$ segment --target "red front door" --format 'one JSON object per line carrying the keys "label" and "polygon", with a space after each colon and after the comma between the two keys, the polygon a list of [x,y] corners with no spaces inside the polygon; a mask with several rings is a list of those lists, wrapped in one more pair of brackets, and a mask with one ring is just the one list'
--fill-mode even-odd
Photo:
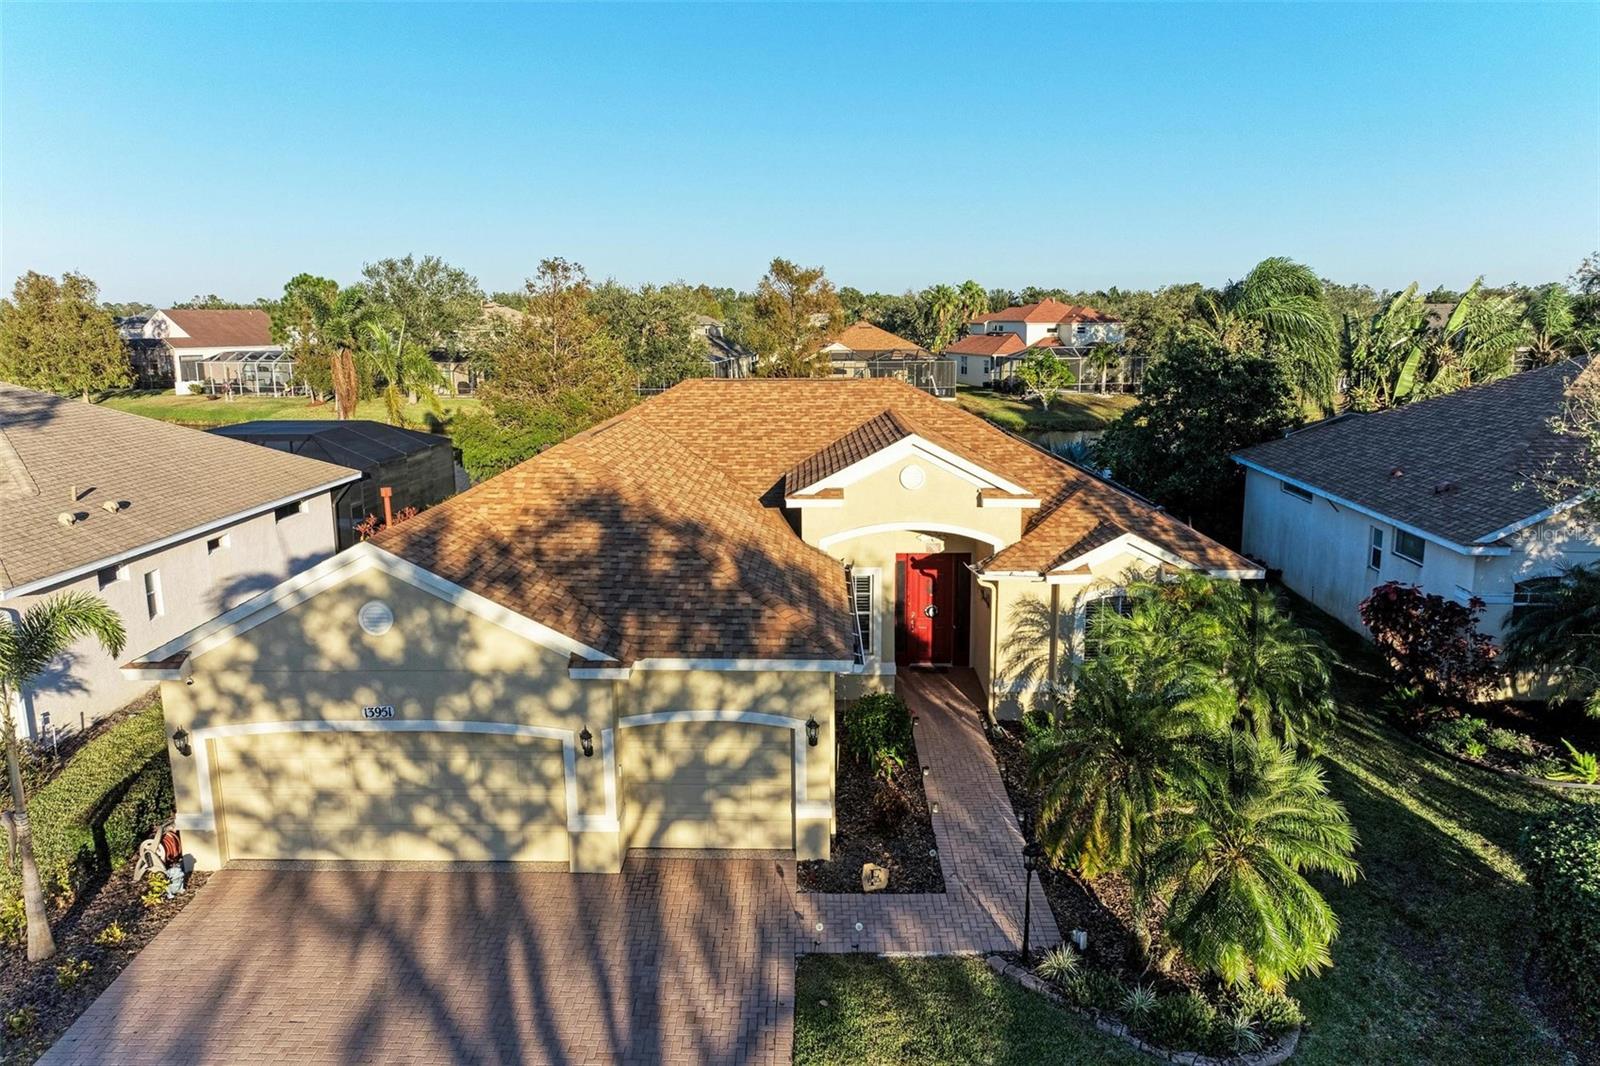
{"label": "red front door", "polygon": [[958,574],[956,554],[941,553],[920,555],[897,555],[897,572],[902,577],[900,623],[897,628],[896,663],[906,665],[931,664],[947,665],[954,662],[955,638],[957,627],[956,595]]}

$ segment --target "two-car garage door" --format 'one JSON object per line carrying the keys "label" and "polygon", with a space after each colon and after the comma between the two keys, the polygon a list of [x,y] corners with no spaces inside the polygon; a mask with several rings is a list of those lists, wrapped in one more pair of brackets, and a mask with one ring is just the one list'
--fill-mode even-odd
{"label": "two-car garage door", "polygon": [[279,732],[217,740],[215,798],[223,853],[232,858],[472,861],[565,861],[569,855],[562,746],[558,740],[493,734],[387,731]]}

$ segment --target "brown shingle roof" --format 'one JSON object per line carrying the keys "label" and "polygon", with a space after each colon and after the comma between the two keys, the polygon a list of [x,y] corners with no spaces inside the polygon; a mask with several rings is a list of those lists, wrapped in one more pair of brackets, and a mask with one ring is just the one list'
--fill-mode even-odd
{"label": "brown shingle roof", "polygon": [[563,632],[624,663],[643,658],[734,658],[849,659],[853,628],[841,563],[799,540],[782,514],[781,497],[786,484],[914,433],[1018,483],[1046,502],[1022,540],[990,561],[995,570],[1049,564],[1097,528],[1131,530],[1209,569],[1245,569],[1250,563],[1169,517],[973,416],[897,380],[690,380],[378,536],[373,543]]}
{"label": "brown shingle roof", "polygon": [[1025,345],[1021,337],[1013,333],[1006,332],[992,334],[974,333],[960,339],[945,348],[942,354],[949,355],[984,356],[1005,355],[1023,350]]}
{"label": "brown shingle roof", "polygon": [[1546,510],[1552,503],[1540,481],[1554,469],[1559,474],[1576,474],[1585,448],[1579,437],[1557,433],[1549,424],[1563,409],[1568,388],[1584,367],[1582,361],[1569,361],[1383,412],[1329,419],[1280,439],[1240,451],[1239,458],[1450,542],[1467,546]]}
{"label": "brown shingle roof", "polygon": [[885,330],[865,320],[861,320],[844,329],[828,342],[858,352],[896,351],[925,352],[922,348],[913,342]]}
{"label": "brown shingle roof", "polygon": [[256,309],[218,310],[168,309],[162,312],[187,333],[187,337],[172,336],[165,338],[167,344],[175,348],[204,347],[260,347],[273,345],[270,319],[266,312]]}
{"label": "brown shingle roof", "polygon": [[[0,383],[0,590],[20,587],[113,558],[155,542],[255,508],[304,495],[331,482],[356,479],[360,472],[71,399]],[[64,511],[84,516],[75,525],[63,526],[57,519]],[[111,500],[128,504],[113,515],[102,507]]]}

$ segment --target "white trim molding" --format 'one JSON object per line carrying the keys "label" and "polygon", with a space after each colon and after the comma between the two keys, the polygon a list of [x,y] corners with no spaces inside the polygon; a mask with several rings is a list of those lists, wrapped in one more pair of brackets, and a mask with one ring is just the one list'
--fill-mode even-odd
{"label": "white trim molding", "polygon": [[989,545],[997,552],[1010,543],[997,534],[942,522],[899,521],[872,524],[834,532],[823,536],[817,543],[818,548],[825,551],[837,544],[853,538],[885,532],[920,532],[941,533],[965,537]]}
{"label": "white trim molding", "polygon": [[[328,590],[370,570],[376,569],[546,648],[593,661],[610,662],[610,656],[364,541],[293,577],[139,657],[143,662],[159,662],[186,652],[191,659],[224,644]],[[182,669],[162,669],[125,667],[136,679],[177,680],[183,677]]]}
{"label": "white trim molding", "polygon": [[844,673],[853,672],[856,666],[853,660],[746,659],[684,658],[637,659],[632,667],[641,670],[676,671],[759,672],[811,672]]}
{"label": "white trim molding", "polygon": [[787,728],[793,732],[793,793],[795,819],[823,819],[833,817],[832,801],[808,801],[807,772],[809,744],[805,734],[806,721],[792,717],[761,712],[720,710],[679,710],[647,713],[619,718],[616,725],[618,729],[683,722],[717,722]]}
{"label": "white trim molding", "polygon": [[998,488],[1015,497],[1032,497],[1028,490],[964,457],[937,445],[915,434],[910,434],[835,473],[803,487],[796,497],[811,495],[829,489],[842,489],[853,483],[902,461],[914,458],[926,462],[980,488]]}
{"label": "white trim molding", "polygon": [[364,732],[374,733],[426,732],[437,733],[485,734],[559,740],[562,745],[564,770],[567,827],[570,832],[585,831],[584,818],[579,814],[576,781],[576,734],[572,729],[482,721],[389,719],[309,719],[288,721],[267,721],[208,727],[193,730],[189,737],[198,781],[199,811],[180,814],[177,819],[178,828],[208,832],[216,830],[212,776],[207,742],[211,740],[280,733]]}

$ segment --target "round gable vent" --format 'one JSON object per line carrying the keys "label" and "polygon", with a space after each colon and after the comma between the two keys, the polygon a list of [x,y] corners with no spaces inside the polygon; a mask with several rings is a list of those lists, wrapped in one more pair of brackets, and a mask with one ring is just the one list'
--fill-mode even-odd
{"label": "round gable vent", "polygon": [[394,617],[391,608],[383,601],[373,600],[363,604],[358,613],[358,620],[361,627],[368,635],[378,636],[386,634],[393,627]]}
{"label": "round gable vent", "polygon": [[900,470],[899,481],[903,488],[910,490],[918,490],[925,484],[926,478],[925,472],[921,466],[914,464],[909,464]]}

